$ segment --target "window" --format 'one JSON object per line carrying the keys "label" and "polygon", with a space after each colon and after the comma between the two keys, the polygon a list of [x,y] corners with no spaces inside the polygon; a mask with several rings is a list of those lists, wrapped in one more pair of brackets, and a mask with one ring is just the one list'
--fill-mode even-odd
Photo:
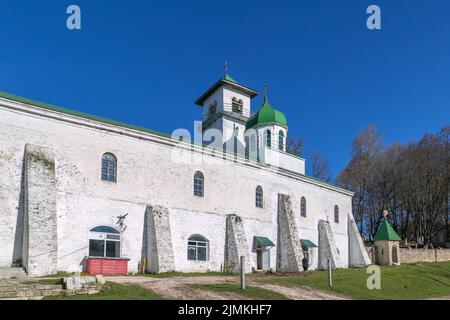
{"label": "window", "polygon": [[306,201],[305,197],[302,197],[301,200],[300,209],[300,213],[302,217],[306,217]]}
{"label": "window", "polygon": [[263,190],[261,186],[259,186],[256,188],[255,199],[255,203],[256,207],[261,208],[263,208]]}
{"label": "window", "polygon": [[266,130],[266,146],[269,148],[271,148],[271,132],[270,130]]}
{"label": "window", "polygon": [[209,253],[209,241],[205,238],[202,236],[198,235],[194,235],[190,237],[189,237],[188,241],[187,252],[187,256],[188,260],[195,261],[208,261]]}
{"label": "window", "polygon": [[335,223],[339,223],[339,209],[337,205],[335,205],[334,210],[334,221]]}
{"label": "window", "polygon": [[204,177],[202,173],[200,172],[196,172],[194,176],[194,195],[196,196],[203,197],[204,195]]}
{"label": "window", "polygon": [[236,113],[242,114],[243,106],[243,102],[240,98],[238,101],[236,97],[233,97],[232,100],[232,111]]}
{"label": "window", "polygon": [[217,106],[217,102],[215,99],[214,102],[209,106],[208,113],[208,117],[210,117],[216,113]]}
{"label": "window", "polygon": [[283,131],[279,131],[279,150],[284,151],[284,133]]}
{"label": "window", "polygon": [[105,153],[102,158],[102,169],[101,176],[103,181],[117,182],[117,160],[115,156],[113,154],[109,153]]}
{"label": "window", "polygon": [[89,257],[95,257],[120,258],[120,246],[121,237],[120,232],[115,229],[111,227],[105,226],[100,226],[90,230],[89,235]]}

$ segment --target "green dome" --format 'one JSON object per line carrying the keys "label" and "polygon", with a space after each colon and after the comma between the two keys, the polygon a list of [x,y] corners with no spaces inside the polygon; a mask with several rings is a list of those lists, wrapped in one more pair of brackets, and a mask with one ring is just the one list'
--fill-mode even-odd
{"label": "green dome", "polygon": [[264,98],[264,103],[260,109],[253,115],[249,119],[246,124],[246,130],[258,126],[276,124],[287,127],[287,122],[286,118],[283,113],[279,111],[274,108],[269,104],[267,98],[267,94]]}

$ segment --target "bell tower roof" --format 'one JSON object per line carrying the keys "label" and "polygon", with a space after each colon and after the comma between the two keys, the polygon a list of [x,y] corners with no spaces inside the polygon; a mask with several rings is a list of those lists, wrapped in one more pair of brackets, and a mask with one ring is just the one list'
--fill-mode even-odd
{"label": "bell tower roof", "polygon": [[256,97],[258,94],[258,92],[250,88],[240,84],[235,80],[227,73],[221,78],[196,100],[195,103],[200,106],[203,106],[204,102],[221,87],[226,86],[232,87],[234,89],[240,91],[245,94],[246,94],[252,98]]}

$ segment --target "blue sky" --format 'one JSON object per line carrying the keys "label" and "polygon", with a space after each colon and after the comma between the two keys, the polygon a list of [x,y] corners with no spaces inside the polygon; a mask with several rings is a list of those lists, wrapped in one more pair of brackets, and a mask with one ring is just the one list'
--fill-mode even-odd
{"label": "blue sky", "polygon": [[[2,0],[0,4],[0,90],[38,100],[169,133],[178,128],[193,129],[193,120],[201,118],[201,110],[193,104],[195,99],[222,75],[224,61],[229,60],[231,75],[238,81],[261,92],[264,84],[268,85],[270,103],[285,113],[289,123],[289,134],[305,139],[305,158],[315,149],[330,160],[332,172],[335,176],[348,162],[353,137],[370,123],[376,125],[387,143],[416,141],[427,132],[436,132],[450,120],[450,1],[363,0],[257,1],[230,0],[226,1],[144,1],[64,0],[42,1]],[[66,27],[66,8],[72,4],[80,5],[82,13],[82,31],[69,31]],[[371,4],[380,5],[382,14],[382,30],[369,31],[366,27],[366,8]],[[261,95],[253,101],[253,112],[259,107],[263,99]]]}

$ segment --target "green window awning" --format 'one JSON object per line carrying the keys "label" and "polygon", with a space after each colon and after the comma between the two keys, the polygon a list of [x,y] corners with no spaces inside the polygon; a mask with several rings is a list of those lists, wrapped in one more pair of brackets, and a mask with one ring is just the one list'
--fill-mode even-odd
{"label": "green window awning", "polygon": [[318,246],[312,242],[312,241],[304,239],[302,239],[300,240],[301,244],[303,250],[306,250],[310,248],[315,248]]}
{"label": "green window awning", "polygon": [[264,247],[268,247],[270,246],[272,247],[276,245],[269,239],[267,237],[255,236],[253,241]]}

